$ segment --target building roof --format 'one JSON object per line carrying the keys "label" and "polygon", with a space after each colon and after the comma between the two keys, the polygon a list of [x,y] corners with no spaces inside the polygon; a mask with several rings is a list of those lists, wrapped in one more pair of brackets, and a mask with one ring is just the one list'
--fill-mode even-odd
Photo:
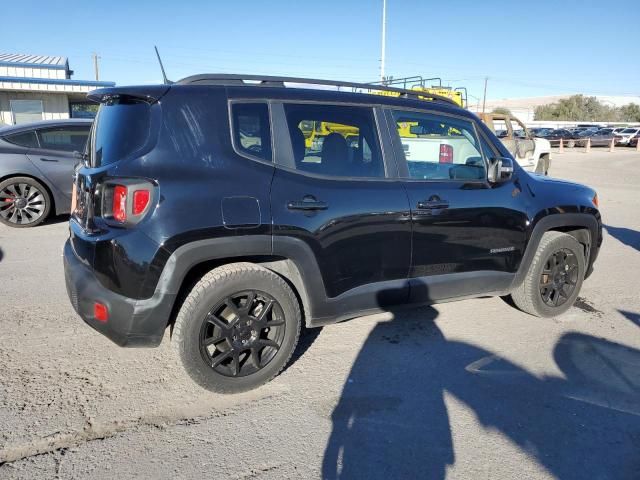
{"label": "building roof", "polygon": [[0,53],[0,64],[4,65],[21,66],[46,68],[63,69],[68,68],[68,64],[67,57],[59,56],[52,56],[36,55],[22,54]]}

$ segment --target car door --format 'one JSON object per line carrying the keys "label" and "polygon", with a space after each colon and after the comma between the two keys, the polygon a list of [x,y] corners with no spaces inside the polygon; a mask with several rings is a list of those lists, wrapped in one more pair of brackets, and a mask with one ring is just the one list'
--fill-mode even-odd
{"label": "car door", "polygon": [[498,137],[508,151],[516,158],[516,143],[511,126],[510,122],[508,122],[506,117],[502,116],[498,117],[494,117],[492,121],[493,129],[494,133],[496,133]]}
{"label": "car door", "polygon": [[382,141],[376,111],[373,107],[314,103],[287,103],[273,105],[275,137],[283,140],[276,156],[277,167],[274,175],[271,192],[272,204],[274,254],[284,254],[296,246],[303,254],[299,262],[312,265],[303,273],[324,310],[316,315],[340,315],[352,311],[374,308],[406,301],[408,296],[407,280],[411,250],[411,231],[408,200],[402,185],[392,178],[395,169],[388,142]]}
{"label": "car door", "polygon": [[72,179],[74,167],[79,161],[74,155],[75,150],[83,153],[91,125],[79,126],[73,126],[61,126],[42,128],[35,130],[39,140],[40,148],[29,150],[27,154],[30,160],[59,191],[70,199],[73,183]]}
{"label": "car door", "polygon": [[515,142],[515,153],[516,159],[521,165],[535,167],[533,164],[533,156],[535,148],[535,142],[530,136],[525,126],[518,119],[511,118],[509,122],[511,131]]}
{"label": "car door", "polygon": [[[411,209],[412,227],[411,302],[429,302],[455,297],[500,291],[507,288],[512,280],[525,248],[526,201],[517,180],[494,185],[487,182],[487,157],[495,157],[499,154],[478,131],[479,127],[468,117],[445,114],[436,111],[388,110],[386,117],[389,123],[400,176],[407,191]],[[415,124],[412,135],[403,134],[402,124]]]}

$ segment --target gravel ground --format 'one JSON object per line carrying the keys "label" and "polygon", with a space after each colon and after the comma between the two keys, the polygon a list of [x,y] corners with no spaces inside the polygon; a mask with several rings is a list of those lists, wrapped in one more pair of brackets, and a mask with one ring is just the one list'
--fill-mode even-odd
{"label": "gravel ground", "polygon": [[176,362],[167,337],[158,349],[121,349],[83,324],[70,307],[64,285],[60,250],[67,234],[65,218],[28,231],[0,227],[0,329],[0,479],[66,478],[349,478],[591,478],[640,479],[640,305],[638,272],[640,268],[640,153],[620,150],[615,152],[569,153],[553,156],[552,175],[597,187],[607,232],[594,275],[585,282],[578,305],[557,319],[538,319],[520,313],[498,298],[476,299],[391,314],[371,316],[309,332],[290,367],[266,387],[242,395],[220,396],[205,392],[190,381]]}

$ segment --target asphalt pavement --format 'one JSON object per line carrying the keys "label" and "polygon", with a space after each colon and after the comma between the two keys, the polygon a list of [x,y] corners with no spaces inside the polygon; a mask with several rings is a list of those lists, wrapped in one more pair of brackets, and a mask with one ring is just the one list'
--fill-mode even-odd
{"label": "asphalt pavement", "polygon": [[596,187],[606,228],[604,244],[593,275],[585,282],[578,302],[565,316],[543,320],[519,312],[499,298],[482,298],[366,317],[308,332],[289,367],[271,383],[253,392],[232,396],[214,395],[193,384],[181,369],[166,337],[158,349],[121,349],[85,325],[72,311],[64,286],[61,252],[68,231],[65,217],[32,229],[11,229],[0,225],[0,479],[69,478],[227,478],[236,479],[331,478],[576,479],[639,479],[640,471],[640,152],[618,149],[612,153],[595,149],[588,155],[577,151],[552,156],[551,175]]}

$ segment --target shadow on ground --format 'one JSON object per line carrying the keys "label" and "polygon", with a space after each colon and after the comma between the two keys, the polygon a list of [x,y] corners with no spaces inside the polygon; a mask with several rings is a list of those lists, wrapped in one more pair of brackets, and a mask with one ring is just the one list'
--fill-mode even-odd
{"label": "shadow on ground", "polygon": [[640,251],[640,232],[630,229],[623,227],[615,227],[608,225],[604,225],[604,226],[608,233],[622,243],[626,245],[635,249],[636,251]]}
{"label": "shadow on ground", "polygon": [[631,312],[624,310],[618,310],[623,316],[635,324],[636,326],[640,327],[640,314],[638,313]]}
{"label": "shadow on ground", "polygon": [[47,218],[41,225],[51,225],[61,223],[68,222],[70,217],[67,213],[62,215],[57,215],[59,216],[52,215]]}
{"label": "shadow on ground", "polygon": [[[473,344],[447,339],[436,324],[437,310],[429,307],[404,314],[402,320],[380,322],[370,334],[354,364],[338,404],[332,414],[333,430],[326,447],[323,465],[323,479],[427,478],[440,479],[445,477],[447,466],[453,465],[456,460],[448,413],[444,399],[445,392],[455,397],[473,411],[482,426],[496,431],[510,440],[551,475],[563,479],[640,479],[640,351],[599,338],[577,333],[565,334],[555,346],[552,355],[563,376],[538,377],[517,365]],[[465,432],[461,431],[456,441],[464,441]]]}

